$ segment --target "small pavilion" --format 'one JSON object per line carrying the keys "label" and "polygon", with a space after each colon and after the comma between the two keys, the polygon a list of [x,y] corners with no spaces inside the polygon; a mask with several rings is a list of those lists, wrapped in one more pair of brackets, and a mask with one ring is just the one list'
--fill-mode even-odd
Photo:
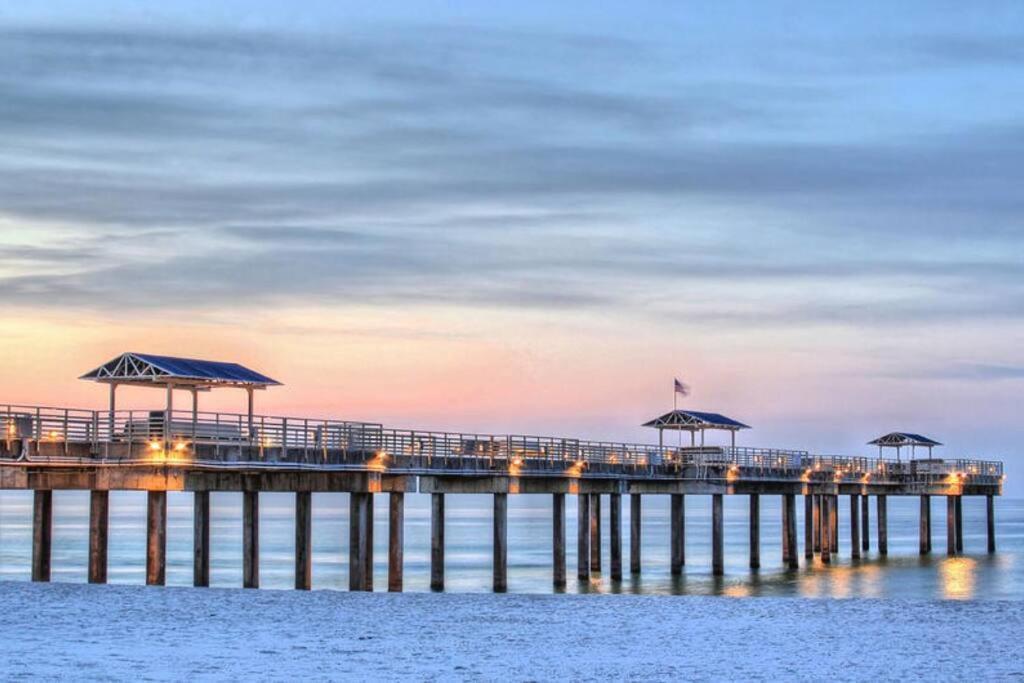
{"label": "small pavilion", "polygon": [[928,449],[928,454],[929,460],[932,456],[932,447],[944,445],[943,444],[925,436],[919,434],[903,432],[891,432],[867,443],[869,445],[876,445],[879,449],[879,456],[881,457],[883,448],[896,448],[897,461],[900,461],[900,452],[903,447],[910,447],[912,460],[916,454],[916,447],[924,447]]}
{"label": "small pavilion", "polygon": [[166,393],[166,410],[164,414],[164,442],[167,449],[173,410],[173,393],[174,389],[190,391],[192,398],[192,424],[196,424],[198,416],[198,393],[221,388],[236,388],[245,390],[247,395],[248,430],[250,437],[253,431],[254,407],[254,392],[282,384],[275,380],[236,363],[193,359],[128,352],[124,353],[80,377],[80,379],[108,384],[110,420],[112,432],[115,424],[117,387],[124,385],[164,389]]}
{"label": "small pavilion", "polygon": [[700,446],[705,447],[705,430],[721,430],[730,432],[731,446],[735,447],[735,433],[741,429],[750,429],[748,425],[718,413],[676,409],[672,411],[643,424],[642,426],[656,428],[659,433],[659,446],[664,446],[663,436],[665,430],[674,430],[680,432],[688,431],[691,435],[691,447],[696,447],[696,433],[700,433]]}

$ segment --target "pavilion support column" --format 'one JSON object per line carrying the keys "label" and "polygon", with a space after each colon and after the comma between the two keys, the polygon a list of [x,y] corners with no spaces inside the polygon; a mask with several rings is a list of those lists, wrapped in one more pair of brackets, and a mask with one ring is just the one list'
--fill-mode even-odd
{"label": "pavilion support column", "polygon": [[672,494],[670,505],[670,548],[671,574],[679,576],[682,572],[682,568],[685,563],[685,500],[683,494]]}
{"label": "pavilion support column", "polygon": [[919,554],[924,555],[928,554],[931,549],[931,514],[930,495],[920,495],[920,502],[919,539]]}
{"label": "pavilion support column", "polygon": [[590,577],[590,495],[582,493],[577,495],[577,525],[578,529],[577,552],[577,578],[582,581],[589,581]]}
{"label": "pavilion support column", "polygon": [[724,575],[724,529],[723,494],[712,494],[712,570],[714,576],[720,576]]}
{"label": "pavilion support column", "polygon": [[259,588],[259,495],[258,491],[243,491],[243,588]]}
{"label": "pavilion support column", "polygon": [[493,498],[493,591],[502,593],[507,591],[507,519],[508,493],[494,493]]}
{"label": "pavilion support column", "polygon": [[996,553],[995,519],[994,510],[994,496],[990,494],[986,496],[987,537],[987,553]]}
{"label": "pavilion support column", "polygon": [[33,496],[32,576],[32,581],[39,582],[50,582],[51,570],[52,516],[52,490],[35,490]]}
{"label": "pavilion support column", "polygon": [[553,537],[553,583],[556,588],[563,588],[566,584],[566,530],[565,493],[552,493],[553,509],[552,531]]}
{"label": "pavilion support column", "polygon": [[641,494],[630,494],[630,501],[631,508],[630,531],[630,570],[632,574],[641,574],[641,568],[642,517],[642,501]]}
{"label": "pavilion support column", "polygon": [[858,494],[852,494],[850,497],[850,532],[851,558],[856,559],[861,559],[860,526],[859,514],[860,510],[860,503]]}
{"label": "pavilion support column", "polygon": [[404,492],[390,492],[389,497],[389,525],[388,568],[388,592],[402,592],[404,588]]}
{"label": "pavilion support column", "polygon": [[444,566],[445,562],[444,519],[444,493],[431,493],[431,590],[438,591],[444,590]]}
{"label": "pavilion support column", "polygon": [[89,542],[88,583],[103,584],[107,582],[108,550],[109,491],[105,490],[90,490]]}
{"label": "pavilion support column", "polygon": [[786,512],[786,532],[788,551],[788,569],[795,570],[799,568],[799,557],[796,506],[796,494],[790,493],[784,496]]}
{"label": "pavilion support column", "polygon": [[955,496],[956,518],[956,550],[958,554],[962,554],[964,550],[963,531],[963,510],[962,505],[963,499],[961,495]]}
{"label": "pavilion support column", "polygon": [[819,509],[820,513],[819,522],[819,545],[821,561],[827,565],[831,562],[830,532],[831,524],[830,518],[831,510],[831,497],[823,494],[819,496]]}
{"label": "pavilion support column", "polygon": [[760,500],[758,494],[750,494],[749,499],[749,568],[756,569],[760,568]]}
{"label": "pavilion support column", "polygon": [[601,541],[601,498],[600,494],[591,494],[590,503],[590,564],[591,572],[598,573],[601,571],[601,558],[602,554]]}
{"label": "pavilion support column", "polygon": [[956,554],[955,517],[956,513],[954,496],[946,496],[947,510],[946,520],[947,534],[947,555],[951,556]]}
{"label": "pavilion support column", "polygon": [[887,496],[883,494],[876,495],[877,519],[878,547],[879,555],[884,556],[888,555],[887,516]]}
{"label": "pavilion support column", "polygon": [[861,496],[861,535],[862,549],[866,554],[870,549],[870,522],[869,505],[870,499],[869,495],[865,494]]}
{"label": "pavilion support column", "polygon": [[209,587],[210,580],[210,491],[194,491],[193,537],[193,583],[195,587]]}
{"label": "pavilion support column", "polygon": [[610,562],[611,580],[616,581],[622,581],[622,544],[621,521],[622,506],[620,493],[613,493],[609,495],[610,511],[609,517],[610,525]]}
{"label": "pavilion support column", "polygon": [[821,552],[822,548],[821,543],[821,529],[822,495],[813,493],[811,497],[813,506],[812,518],[813,532],[813,552]]}
{"label": "pavilion support column", "polygon": [[814,556],[814,542],[813,525],[814,507],[812,495],[804,494],[804,505],[805,509],[804,514],[804,541],[805,559],[812,560]]}
{"label": "pavilion support column", "polygon": [[312,493],[308,491],[296,491],[295,496],[295,586],[296,590],[310,590],[312,574]]}
{"label": "pavilion support column", "polygon": [[167,495],[166,491],[147,491],[147,558],[146,581],[147,585],[165,585],[166,560],[166,535]]}

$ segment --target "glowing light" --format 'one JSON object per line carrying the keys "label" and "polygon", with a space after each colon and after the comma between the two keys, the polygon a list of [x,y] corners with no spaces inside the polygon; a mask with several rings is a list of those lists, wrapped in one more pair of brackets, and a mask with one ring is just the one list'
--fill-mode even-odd
{"label": "glowing light", "polygon": [[523,459],[524,458],[516,456],[518,457],[514,457],[512,461],[512,465],[518,467],[522,465],[523,463]]}
{"label": "glowing light", "polygon": [[149,441],[149,446],[150,450],[154,451],[158,451],[162,449],[162,445],[160,441],[156,440]]}
{"label": "glowing light", "polygon": [[177,441],[174,446],[174,450],[178,452],[182,452],[186,450],[187,444],[182,441]]}
{"label": "glowing light", "polygon": [[8,424],[7,428],[7,432],[9,436],[14,436],[16,432],[16,426],[12,423],[13,424]]}
{"label": "glowing light", "polygon": [[48,436],[50,440],[55,441],[58,439],[58,432],[54,431],[50,431]]}

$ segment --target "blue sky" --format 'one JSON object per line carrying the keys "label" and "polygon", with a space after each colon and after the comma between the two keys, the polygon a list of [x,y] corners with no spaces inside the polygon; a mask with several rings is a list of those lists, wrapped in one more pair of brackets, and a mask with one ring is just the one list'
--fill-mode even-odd
{"label": "blue sky", "polygon": [[[673,374],[695,384],[694,407],[723,410],[758,426],[755,442],[851,452],[889,428],[931,433],[958,453],[990,453],[1012,459],[1023,434],[1017,405],[1024,383],[1024,232],[1020,187],[1024,160],[1024,7],[1017,3],[556,3],[302,3],[173,3],[58,2],[0,9],[0,281],[0,349],[23,363],[44,362],[60,383],[128,346],[155,345],[157,351],[242,356],[291,381],[279,406],[399,422],[643,438],[636,425],[662,406]],[[7,384],[34,393],[24,375],[8,367]],[[247,325],[262,331],[261,339],[238,336]]]}

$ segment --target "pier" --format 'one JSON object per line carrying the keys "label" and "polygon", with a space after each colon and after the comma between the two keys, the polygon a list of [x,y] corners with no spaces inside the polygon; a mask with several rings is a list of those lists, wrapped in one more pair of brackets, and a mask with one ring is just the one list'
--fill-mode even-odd
{"label": "pier", "polygon": [[[445,499],[452,494],[493,495],[493,589],[507,590],[508,495],[545,495],[552,501],[552,578],[555,588],[566,585],[566,495],[578,499],[576,577],[584,582],[606,566],[614,582],[623,579],[622,496],[630,498],[629,573],[640,574],[643,497],[670,496],[670,569],[679,575],[686,563],[685,496],[706,500],[712,509],[712,573],[724,574],[724,495],[750,498],[750,568],[757,569],[761,562],[760,505],[779,504],[784,522],[778,548],[789,572],[818,556],[824,564],[845,551],[855,560],[868,551],[870,498],[876,499],[877,553],[887,555],[887,497],[916,496],[921,499],[920,553],[932,552],[931,496],[946,498],[947,554],[963,554],[962,497],[985,496],[987,516],[987,552],[995,552],[994,498],[1002,492],[1003,464],[991,460],[933,458],[934,439],[897,431],[870,442],[879,448],[879,457],[821,455],[797,450],[736,446],[736,435],[748,426],[721,414],[675,409],[645,424],[658,431],[658,444],[619,443],[555,437],[461,433],[395,429],[372,423],[258,415],[254,410],[254,394],[279,383],[236,364],[127,353],[82,377],[109,385],[109,406],[102,410],[0,404],[0,489],[33,490],[32,580],[49,581],[54,490],[90,490],[88,580],[94,584],[106,582],[109,491],[147,491],[146,583],[164,584],[169,490],[194,493],[194,586],[210,585],[210,491],[243,492],[243,586],[259,587],[259,499],[261,491],[295,493],[295,589],[312,586],[312,492],[346,492],[350,499],[349,589],[373,591],[373,512],[378,494],[388,496],[388,591],[403,590],[404,496],[417,493],[431,495],[431,589],[443,591],[445,579]],[[213,389],[244,389],[248,411],[236,414],[199,411],[199,396]],[[160,410],[121,410],[115,405],[119,386],[160,388],[166,401]],[[838,548],[841,497],[848,497],[850,548]],[[707,432],[727,433],[729,445],[707,445]],[[191,395],[190,410],[175,409],[175,391]],[[803,497],[805,533],[798,534],[797,495]],[[606,546],[599,509],[606,503],[610,510]],[[679,446],[666,445],[665,432],[678,432]],[[886,449],[895,450],[896,458],[883,457]]]}

